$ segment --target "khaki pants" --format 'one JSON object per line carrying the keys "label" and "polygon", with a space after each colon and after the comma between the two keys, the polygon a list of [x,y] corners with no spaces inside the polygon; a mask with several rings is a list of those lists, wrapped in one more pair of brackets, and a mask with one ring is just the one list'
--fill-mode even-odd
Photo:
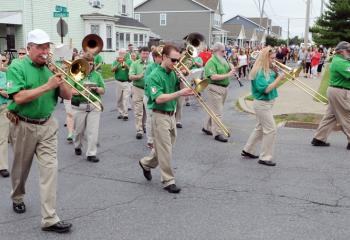
{"label": "khaki pants", "polygon": [[[219,119],[222,120],[223,111],[224,105],[227,95],[227,88],[212,84],[208,84],[208,99],[207,101],[208,105]],[[206,123],[205,128],[210,131],[212,131],[214,137],[218,135],[223,134],[222,130],[216,125],[209,115]]]}
{"label": "khaki pants", "polygon": [[146,131],[147,143],[152,144],[153,144],[152,126],[151,120],[152,116],[152,109],[147,108],[148,97],[146,96],[144,96],[144,100],[143,98],[146,114]]}
{"label": "khaki pants", "polygon": [[130,83],[126,81],[125,82],[117,81],[116,80],[117,86],[116,90],[117,104],[117,110],[121,116],[128,116],[128,104],[131,91],[130,87]]}
{"label": "khaki pants", "polygon": [[151,152],[150,156],[145,157],[141,159],[141,163],[147,171],[152,168],[156,168],[159,163],[161,174],[161,180],[164,187],[175,183],[174,175],[170,164],[172,156],[172,148],[175,143],[176,135],[176,125],[174,116],[169,116],[164,114],[153,112],[152,115],[152,126],[154,141],[154,147]]}
{"label": "khaki pants", "polygon": [[11,173],[12,185],[12,191],[11,195],[13,202],[18,203],[23,202],[25,191],[25,185],[32,163],[35,154],[39,171],[39,180],[41,203],[41,209],[42,219],[41,223],[43,228],[44,227],[50,226],[60,221],[56,213],[56,197],[57,175],[58,168],[57,157],[57,137],[58,125],[55,119],[51,118],[43,125],[32,124],[21,121],[19,121],[18,125],[10,124],[10,139],[14,152],[14,159]]}
{"label": "khaki pants", "polygon": [[99,128],[99,124],[101,112],[96,108],[90,104],[91,110],[90,112],[86,112],[87,104],[80,104],[80,107],[72,106],[74,113],[74,148],[81,148],[83,144],[84,137],[86,134],[87,146],[86,156],[96,156],[97,152],[97,147]]}
{"label": "khaki pants", "polygon": [[258,142],[262,141],[260,157],[260,160],[268,161],[272,160],[275,141],[276,133],[276,126],[274,118],[273,119],[272,108],[275,101],[266,101],[254,100],[254,108],[256,115],[257,120],[257,124],[255,128],[249,138],[244,148],[244,151],[254,154],[256,149],[256,146]]}
{"label": "khaki pants", "polygon": [[133,103],[135,118],[135,125],[137,133],[142,133],[143,135],[143,126],[144,108],[144,104],[143,100],[144,96],[144,89],[139,88],[137,87],[133,87],[132,89],[133,99]]}
{"label": "khaki pants", "polygon": [[9,121],[6,116],[7,109],[7,105],[5,104],[1,105],[0,106],[0,170],[8,169],[8,149],[9,131]]}
{"label": "khaki pants", "polygon": [[184,102],[184,97],[181,96],[176,99],[177,100],[176,109],[175,117],[176,119],[176,123],[181,123],[182,117],[182,113]]}
{"label": "khaki pants", "polygon": [[337,123],[341,126],[342,130],[347,137],[348,143],[350,143],[350,90],[341,89],[337,88],[329,87],[327,92],[329,103],[325,114],[319,125],[314,137],[319,140],[326,142],[327,138],[332,131],[335,127]]}

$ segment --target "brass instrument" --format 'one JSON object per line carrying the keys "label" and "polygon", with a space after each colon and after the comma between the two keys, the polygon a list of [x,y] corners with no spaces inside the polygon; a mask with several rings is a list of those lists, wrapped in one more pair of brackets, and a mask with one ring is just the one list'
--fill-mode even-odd
{"label": "brass instrument", "polygon": [[94,55],[100,53],[103,48],[103,40],[96,34],[90,34],[86,36],[85,36],[82,42],[82,48],[85,52],[89,52],[93,54]]}
{"label": "brass instrument", "polygon": [[[94,105],[95,107],[101,111],[103,111],[103,106],[99,98],[94,95],[90,90],[80,83],[81,80],[85,78],[89,74],[90,70],[89,68],[89,64],[86,60],[82,59],[78,59],[72,62],[63,59],[63,63],[67,65],[67,67],[68,73],[67,73],[61,68],[55,64],[54,64],[52,59],[53,59],[52,53],[49,53],[48,60],[47,58],[48,62],[47,64],[51,70],[52,69],[49,65],[53,66],[53,72],[56,73],[63,73],[67,78],[68,79],[64,79],[67,84],[82,96],[90,103]],[[74,85],[73,82],[77,84],[79,87],[83,89],[83,91],[79,91]],[[92,101],[90,98],[91,96],[93,99]]]}
{"label": "brass instrument", "polygon": [[[185,62],[190,58],[192,58],[196,57],[197,52],[196,48],[192,45],[188,45],[186,48],[186,52],[179,62],[175,65],[174,70],[180,80],[187,88],[191,88],[195,97],[215,123],[216,123],[226,136],[229,137],[230,135],[229,131],[219,118],[216,115],[212,110],[205,102],[201,96],[200,91],[204,90],[208,85],[208,81],[206,78],[205,80],[197,79],[194,80],[195,88],[192,88],[191,83],[187,81],[185,74],[182,71],[182,69],[185,69],[188,74],[189,70]],[[190,35],[191,37],[190,41],[199,47],[201,39],[205,39],[202,35],[197,39],[193,39],[195,38],[191,36],[196,36],[196,34],[189,34],[187,38],[187,40]]]}
{"label": "brass instrument", "polygon": [[313,89],[308,85],[297,79],[297,78],[302,70],[302,66],[297,67],[299,68],[293,69],[277,61],[274,61],[274,65],[281,71],[285,74],[286,74],[287,79],[294,85],[298,87],[321,103],[325,105],[328,104],[328,99],[324,96],[315,90]]}
{"label": "brass instrument", "polygon": [[125,70],[127,66],[126,64],[126,60],[125,57],[120,57],[116,59],[118,60],[116,61],[120,64],[121,64],[122,71],[123,70]]}

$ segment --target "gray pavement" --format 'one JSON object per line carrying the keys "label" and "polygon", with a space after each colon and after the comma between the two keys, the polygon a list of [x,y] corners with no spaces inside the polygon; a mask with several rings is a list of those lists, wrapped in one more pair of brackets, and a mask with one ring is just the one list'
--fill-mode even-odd
{"label": "gray pavement", "polygon": [[170,194],[161,189],[159,169],[153,171],[153,181],[146,182],[138,165],[138,160],[148,153],[145,139],[136,141],[134,123],[132,113],[129,122],[118,121],[114,103],[115,95],[115,83],[108,83],[107,93],[104,98],[105,110],[102,114],[99,155],[101,160],[98,164],[88,162],[82,157],[76,157],[72,146],[65,142],[66,130],[63,126],[64,122],[63,104],[59,105],[56,114],[61,126],[59,134],[59,173],[57,203],[57,211],[60,217],[73,223],[72,233],[62,235],[40,231],[40,207],[37,168],[33,166],[27,184],[25,202],[27,206],[27,212],[20,215],[13,213],[9,196],[11,188],[9,179],[0,178],[0,239],[133,239],[137,240],[148,239],[245,239],[249,240],[262,239],[275,240],[300,239],[350,239],[349,223],[350,219],[350,189],[349,184],[350,162],[349,153],[346,149],[346,138],[339,132],[333,133],[329,140],[333,146],[327,148],[313,148],[310,143],[313,134],[313,130],[279,128],[276,147],[276,167],[272,168],[260,165],[254,160],[241,159],[240,152],[255,124],[254,116],[236,111],[234,107],[235,100],[251,87],[246,81],[244,88],[239,88],[237,83],[231,84],[224,117],[228,127],[232,129],[232,136],[228,143],[220,143],[202,134],[200,130],[206,116],[194,99],[190,107],[184,107],[183,129],[178,129],[178,136],[172,163],[175,170],[177,184],[183,188],[179,195]]}

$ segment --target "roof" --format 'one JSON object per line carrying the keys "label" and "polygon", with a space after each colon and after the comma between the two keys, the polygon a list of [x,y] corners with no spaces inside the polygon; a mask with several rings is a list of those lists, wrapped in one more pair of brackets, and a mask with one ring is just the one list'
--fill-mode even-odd
{"label": "roof", "polygon": [[88,14],[83,14],[80,16],[84,19],[98,19],[114,21],[117,25],[127,26],[129,27],[148,28],[148,27],[135,19],[127,17],[121,16],[115,16],[117,15],[112,16],[99,13],[92,13]]}
{"label": "roof", "polygon": [[231,37],[238,37],[241,31],[242,25],[240,24],[223,24],[222,26],[225,30],[229,31],[228,36]]}
{"label": "roof", "polygon": [[[261,20],[262,20],[261,22],[261,26],[265,28],[266,28],[271,25],[271,19],[264,17]],[[248,19],[254,22],[259,25],[260,24],[260,18],[258,17],[249,17]]]}
{"label": "roof", "polygon": [[[221,0],[190,0],[209,9],[215,11],[217,10],[218,5]],[[134,9],[135,9],[146,3],[151,0],[145,0],[143,1],[134,7]],[[221,11],[223,9],[220,9],[220,13]]]}
{"label": "roof", "polygon": [[[257,23],[251,20],[251,18],[248,18],[241,15],[237,15],[233,17],[232,18],[225,21],[224,24],[232,24],[230,23],[229,22],[238,17],[245,20],[246,21],[251,23],[258,27],[259,27],[259,23]],[[264,29],[265,29],[263,26],[261,27]]]}

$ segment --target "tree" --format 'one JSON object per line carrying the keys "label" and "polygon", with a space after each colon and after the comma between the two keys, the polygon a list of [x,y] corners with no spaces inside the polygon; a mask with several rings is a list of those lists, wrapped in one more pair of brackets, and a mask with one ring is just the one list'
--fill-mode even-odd
{"label": "tree", "polygon": [[294,37],[289,40],[289,44],[292,45],[300,45],[304,40],[300,38],[297,36]]}
{"label": "tree", "polygon": [[350,42],[350,0],[329,0],[329,4],[326,4],[327,9],[317,20],[313,27],[310,28],[310,31],[313,35],[313,39],[317,45],[331,46],[335,46],[338,42],[342,41],[346,41]]}
{"label": "tree", "polygon": [[266,39],[266,45],[269,46],[273,46],[271,47],[277,46],[281,46],[282,44],[286,45],[286,40],[278,39],[274,37],[270,36],[267,36]]}

